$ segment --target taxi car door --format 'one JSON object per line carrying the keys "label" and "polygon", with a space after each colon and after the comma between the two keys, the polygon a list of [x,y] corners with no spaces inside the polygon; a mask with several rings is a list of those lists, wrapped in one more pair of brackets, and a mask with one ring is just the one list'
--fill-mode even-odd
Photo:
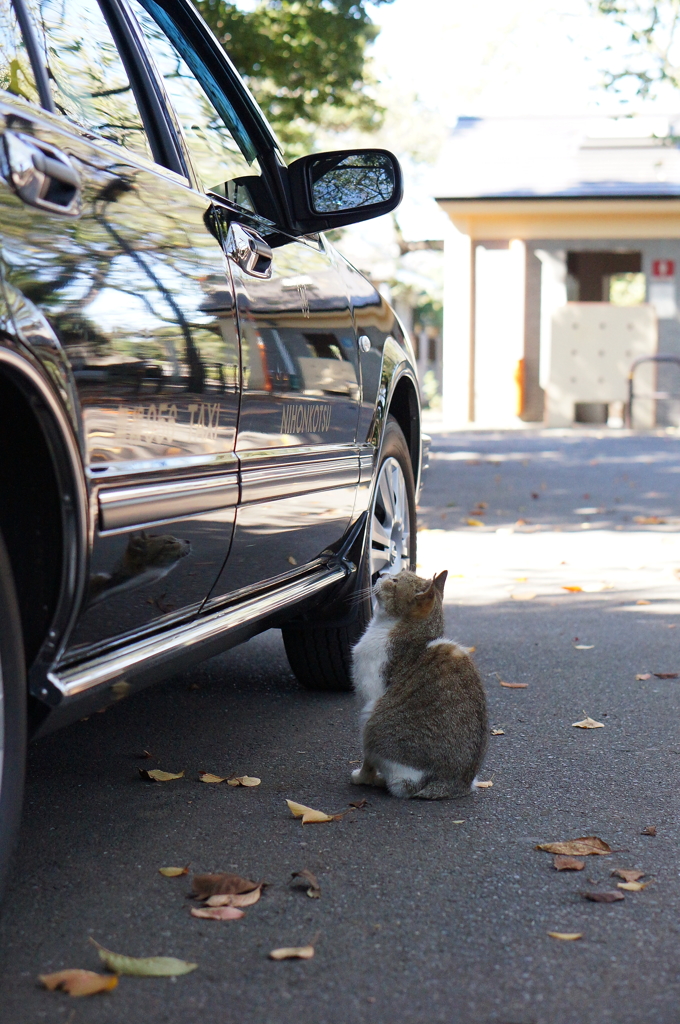
{"label": "taxi car door", "polygon": [[[196,614],[221,568],[230,543],[239,486],[234,448],[238,409],[240,369],[232,290],[221,247],[210,221],[212,203],[191,186],[161,109],[140,66],[133,63],[135,41],[119,7],[90,0],[29,0],[40,58],[46,64],[52,91],[53,112],[7,110],[3,143],[8,176],[15,189],[3,188],[0,195],[6,287],[17,329],[31,344],[62,355],[82,425],[82,442],[92,506],[90,571],[84,611],[72,637],[71,656],[79,656],[90,644]],[[43,198],[23,186],[18,167],[41,165],[55,175]]]}

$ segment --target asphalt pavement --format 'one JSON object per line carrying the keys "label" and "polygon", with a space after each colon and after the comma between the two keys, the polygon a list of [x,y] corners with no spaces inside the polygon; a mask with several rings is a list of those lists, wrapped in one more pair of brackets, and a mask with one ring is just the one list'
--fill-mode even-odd
{"label": "asphalt pavement", "polygon": [[[301,690],[288,668],[279,633],[271,632],[31,746],[24,818],[17,857],[0,921],[0,1024],[382,1024],[676,1024],[680,1019],[680,904],[678,830],[680,678],[658,678],[680,672],[680,440],[676,434],[584,431],[469,432],[437,435],[421,510],[420,560],[423,574],[446,567],[448,635],[475,647],[495,729],[481,778],[494,784],[471,799],[430,803],[401,801],[348,783],[360,753],[353,696],[312,694]],[[123,977],[113,992],[81,999],[40,989],[36,975],[65,968],[99,968],[90,939],[131,956],[171,955],[198,963],[198,970],[175,980]],[[159,867],[188,864],[193,872],[232,871],[270,885],[239,921],[201,921],[190,916],[190,876],[163,878]],[[615,852],[587,858],[583,871],[555,871],[552,856],[535,845],[595,835]],[[638,868],[652,884],[611,904],[587,901],[582,893],[616,890],[615,868]],[[286,798],[335,814],[363,796],[369,804],[329,823],[303,825],[289,814]],[[199,771],[261,777],[256,789],[203,784]],[[314,942],[314,959],[272,962],[270,950]],[[311,900],[290,875],[305,868],[318,875],[322,897]],[[138,767],[186,773],[165,784],[141,781]],[[571,725],[588,715],[604,727],[586,730]],[[574,942],[551,938],[549,932],[582,934]]]}

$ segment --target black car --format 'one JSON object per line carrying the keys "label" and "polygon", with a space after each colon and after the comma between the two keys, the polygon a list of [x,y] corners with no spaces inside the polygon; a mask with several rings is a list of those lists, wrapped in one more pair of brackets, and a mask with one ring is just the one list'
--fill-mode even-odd
{"label": "black car", "polygon": [[26,736],[39,736],[273,626],[281,627],[291,667],[307,688],[350,689],[349,653],[371,613],[370,580],[415,563],[415,500],[426,455],[412,347],[393,312],[373,285],[334,251],[320,232],[391,211],[401,199],[401,175],[397,159],[382,149],[308,155],[286,167],[275,136],[223,50],[186,0],[0,0],[0,809],[0,876],[19,817]]}

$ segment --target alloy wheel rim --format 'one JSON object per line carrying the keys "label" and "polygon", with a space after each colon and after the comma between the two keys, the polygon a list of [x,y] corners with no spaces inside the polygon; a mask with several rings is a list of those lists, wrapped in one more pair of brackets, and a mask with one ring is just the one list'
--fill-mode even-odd
{"label": "alloy wheel rim", "polygon": [[376,581],[379,574],[395,575],[403,569],[410,567],[410,546],[411,526],[407,486],[401,466],[395,458],[389,456],[382,465],[378,477],[371,512],[370,561],[371,587]]}

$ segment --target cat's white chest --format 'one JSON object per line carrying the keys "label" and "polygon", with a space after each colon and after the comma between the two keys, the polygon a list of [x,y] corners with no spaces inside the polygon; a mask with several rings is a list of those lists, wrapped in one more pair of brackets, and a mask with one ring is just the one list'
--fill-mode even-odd
{"label": "cat's white chest", "polygon": [[371,621],[366,631],[353,650],[353,677],[355,688],[360,698],[372,705],[386,692],[383,673],[388,657],[388,646],[389,634],[395,623],[393,619],[378,614]]}

